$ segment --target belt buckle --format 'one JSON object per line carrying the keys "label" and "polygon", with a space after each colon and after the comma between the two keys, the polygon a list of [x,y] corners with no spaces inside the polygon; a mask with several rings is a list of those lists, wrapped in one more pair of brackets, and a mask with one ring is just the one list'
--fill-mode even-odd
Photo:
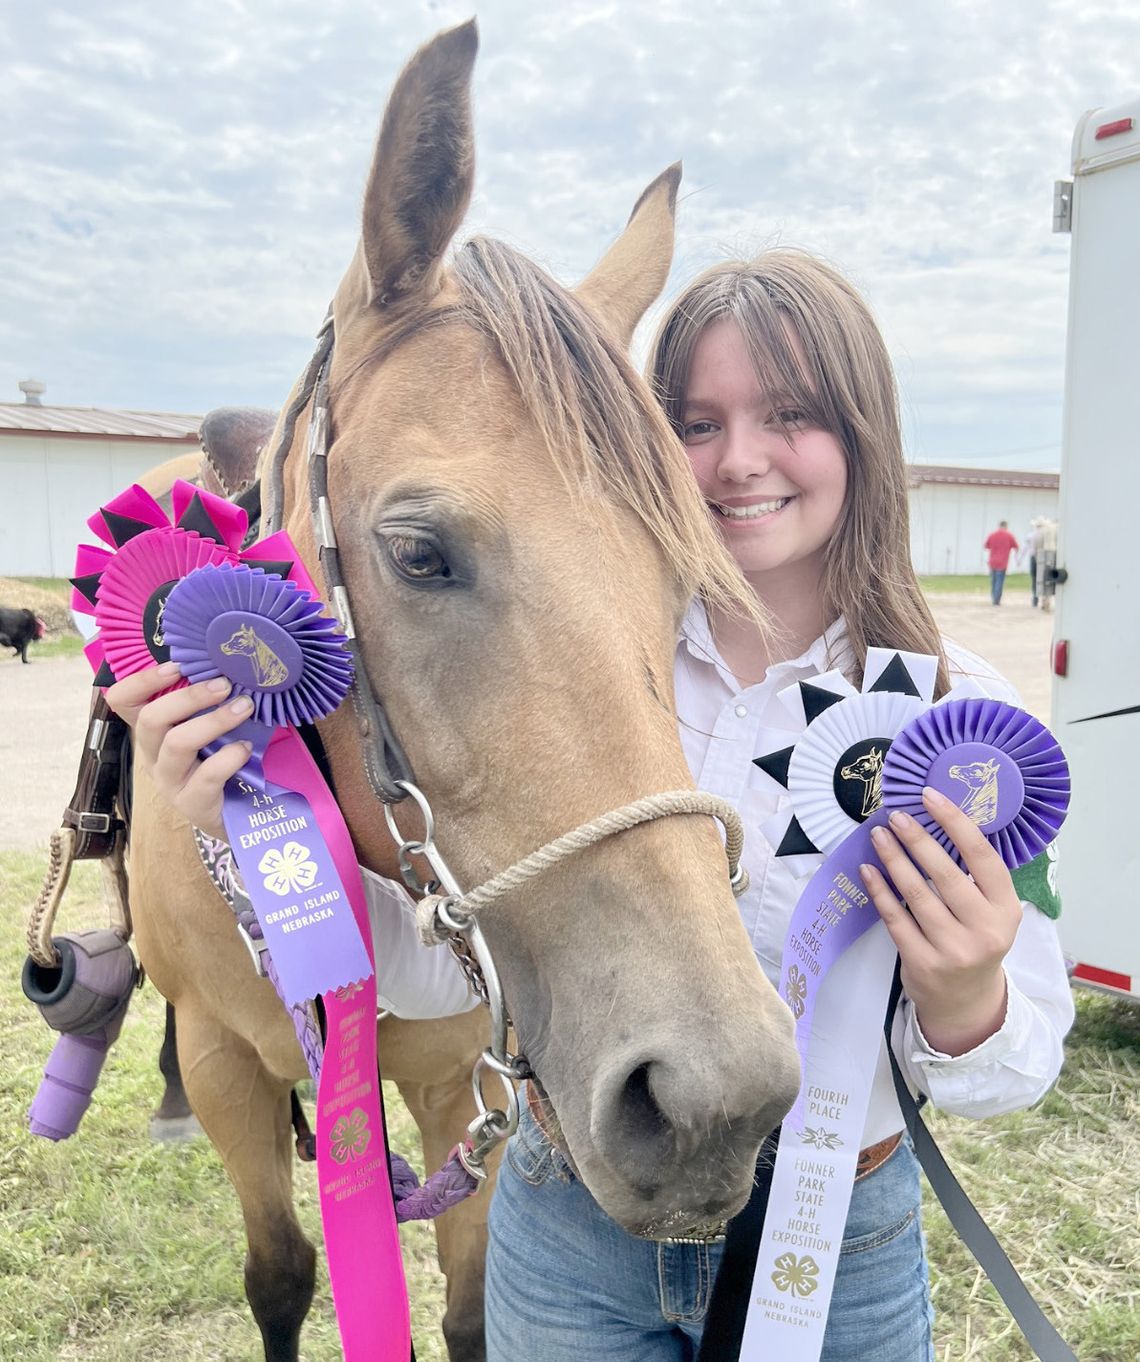
{"label": "belt buckle", "polygon": [[111,815],[89,812],[78,812],[78,831],[90,833],[109,833],[111,829]]}
{"label": "belt buckle", "polygon": [[726,1240],[727,1222],[722,1222],[703,1233],[673,1235],[660,1238],[655,1242],[668,1246],[700,1245],[710,1246],[722,1243]]}

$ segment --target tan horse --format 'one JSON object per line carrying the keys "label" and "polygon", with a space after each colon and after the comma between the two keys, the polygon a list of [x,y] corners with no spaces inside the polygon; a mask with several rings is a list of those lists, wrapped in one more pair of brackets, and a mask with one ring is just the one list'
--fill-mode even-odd
{"label": "tan horse", "polygon": [[[678,741],[670,675],[680,612],[695,590],[726,604],[748,598],[696,492],[682,449],[622,349],[669,272],[677,171],[666,172],[643,193],[624,233],[573,296],[508,247],[480,239],[443,261],[472,193],[473,163],[469,87],[477,37],[470,23],[429,42],[404,69],[388,104],[365,197],[361,243],[334,300],[329,471],[331,507],[366,670],[435,809],[438,844],[463,884],[472,886],[557,834],[642,795],[693,786]],[[633,1231],[652,1234],[723,1218],[745,1202],[760,1140],[789,1107],[798,1080],[789,1013],[758,970],[728,884],[723,846],[711,818],[689,815],[640,825],[562,863],[488,913],[483,921],[519,1035],[577,1170],[608,1212]],[[295,1038],[272,988],[254,978],[226,907],[207,889],[186,826],[143,789],[137,797],[133,865],[137,942],[151,979],[177,1005],[182,1073],[197,1116],[220,1152],[240,1198],[248,1234],[246,1289],[270,1359],[293,1359],[312,1288],[314,1258],[290,1203],[289,1087],[305,1072]],[[472,1109],[441,1111],[477,1043],[477,1013],[450,1022],[381,1024],[382,1057],[422,1127],[460,1133]],[[393,874],[394,851],[365,775],[356,717],[345,707],[321,726],[339,797],[363,863]],[[321,579],[308,508],[304,415],[285,462],[283,520],[314,577]],[[451,1297],[445,1330],[453,1357],[479,1355],[471,1300]],[[432,1045],[418,1088],[401,1047],[423,1054]],[[202,886],[192,911],[169,890]],[[450,1211],[439,1228],[446,1262]]]}

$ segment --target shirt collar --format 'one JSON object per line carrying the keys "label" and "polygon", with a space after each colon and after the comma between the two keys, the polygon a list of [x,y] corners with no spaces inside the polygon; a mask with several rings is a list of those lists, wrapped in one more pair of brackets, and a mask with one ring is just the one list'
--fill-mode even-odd
{"label": "shirt collar", "polygon": [[[798,657],[773,663],[766,672],[766,680],[794,671],[822,673],[834,667],[844,671],[850,660],[845,621],[841,615]],[[713,666],[727,680],[731,674],[717,650],[703,601],[698,596],[690,604],[682,620],[679,646],[684,646],[692,657],[703,664]]]}

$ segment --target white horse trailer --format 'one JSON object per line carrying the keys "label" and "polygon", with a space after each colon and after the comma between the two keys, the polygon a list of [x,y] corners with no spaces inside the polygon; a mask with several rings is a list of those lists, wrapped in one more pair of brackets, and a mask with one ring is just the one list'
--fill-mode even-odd
{"label": "white horse trailer", "polygon": [[1119,107],[1090,111],[1077,124],[1072,147],[1072,179],[1056,186],[1054,229],[1072,232],[1057,563],[1045,590],[1056,589],[1052,698],[1053,726],[1072,767],[1073,802],[1060,843],[1057,873],[1064,909],[1060,924],[1066,954],[1076,961],[1074,979],[1117,993],[1140,998],[1140,549],[1137,545],[1137,511],[1140,506],[1140,98]]}

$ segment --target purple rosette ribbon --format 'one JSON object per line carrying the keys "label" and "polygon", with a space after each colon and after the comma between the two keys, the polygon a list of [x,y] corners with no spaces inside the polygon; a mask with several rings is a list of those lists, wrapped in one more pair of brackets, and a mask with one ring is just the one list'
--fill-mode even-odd
{"label": "purple rosette ribbon", "polygon": [[353,670],[344,635],[311,594],[276,574],[241,564],[200,567],[183,578],[167,597],[163,628],[170,655],[190,682],[226,675],[236,695],[249,695],[255,705],[250,719],[214,746],[242,738],[253,747],[245,767],[225,785],[223,816],[230,842],[275,965],[283,999],[288,1007],[370,976],[373,969],[321,825],[306,795],[268,780],[262,765],[269,745],[282,730],[296,741],[295,727],[333,712],[350,689]]}
{"label": "purple rosette ribbon", "polygon": [[353,679],[352,659],[345,646],[347,641],[334,620],[324,614],[322,603],[292,582],[273,573],[236,563],[199,568],[183,579],[167,599],[163,630],[171,658],[178,663],[189,684],[223,675],[232,681],[234,695],[249,695],[254,701],[253,721],[274,728],[310,723],[333,712],[347,694]]}
{"label": "purple rosette ribbon", "polygon": [[882,771],[882,807],[886,810],[900,809],[912,815],[959,864],[962,859],[953,842],[922,806],[922,787],[932,786],[966,812],[998,852],[1011,872],[1031,861],[1055,840],[1068,808],[1071,787],[1068,765],[1055,737],[1036,718],[1011,705],[983,697],[947,701],[919,715],[893,740]]}

